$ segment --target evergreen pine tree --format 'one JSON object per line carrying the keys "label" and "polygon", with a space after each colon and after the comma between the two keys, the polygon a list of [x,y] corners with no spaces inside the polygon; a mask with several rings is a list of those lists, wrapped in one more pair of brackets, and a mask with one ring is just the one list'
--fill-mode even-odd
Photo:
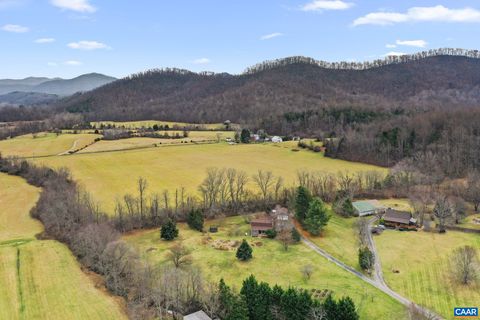
{"label": "evergreen pine tree", "polygon": [[342,207],[343,215],[349,217],[354,216],[355,213],[353,205],[351,200],[350,197],[347,197],[343,202]]}
{"label": "evergreen pine tree", "polygon": [[296,228],[292,228],[291,232],[292,238],[293,241],[295,242],[299,242],[301,239],[301,235]]}
{"label": "evergreen pine tree", "polygon": [[337,302],[333,299],[331,295],[328,295],[323,304],[323,307],[325,311],[327,320],[334,320],[338,319],[337,317],[338,311]]}
{"label": "evergreen pine tree", "polygon": [[314,198],[311,202],[308,209],[307,216],[305,220],[305,226],[309,233],[313,235],[319,235],[323,229],[327,224],[330,218],[327,212],[327,210],[323,202],[318,198]]}
{"label": "evergreen pine tree", "polygon": [[204,219],[201,211],[197,209],[192,209],[189,213],[187,217],[187,222],[190,228],[195,229],[193,230],[203,231],[203,229]]}
{"label": "evergreen pine tree", "polygon": [[243,143],[250,143],[250,136],[251,134],[249,130],[247,129],[242,129],[240,137],[240,141]]}
{"label": "evergreen pine tree", "polygon": [[253,251],[251,247],[245,239],[244,238],[241,244],[237,250],[236,255],[237,259],[238,259],[242,261],[247,261],[251,259],[252,257],[252,253]]}
{"label": "evergreen pine tree", "polygon": [[295,201],[295,216],[298,221],[302,224],[303,224],[306,217],[311,199],[311,196],[307,188],[303,187],[304,186],[299,186],[297,190]]}
{"label": "evergreen pine tree", "polygon": [[358,320],[359,316],[357,312],[356,313],[355,305],[351,298],[349,297],[344,297],[339,300],[337,306],[337,318],[334,319],[343,320]]}
{"label": "evergreen pine tree", "polygon": [[221,279],[219,285],[219,299],[222,319],[227,320],[249,320],[248,315],[248,311],[244,298],[234,293],[225,283],[223,279]]}
{"label": "evergreen pine tree", "polygon": [[179,232],[176,226],[176,222],[171,219],[170,218],[167,222],[162,225],[160,234],[162,239],[169,241],[170,241],[178,237]]}
{"label": "evergreen pine tree", "polygon": [[362,247],[364,248],[359,248],[359,263],[360,267],[364,270],[368,270],[372,268],[373,267],[375,258],[373,252],[372,253],[368,247]]}

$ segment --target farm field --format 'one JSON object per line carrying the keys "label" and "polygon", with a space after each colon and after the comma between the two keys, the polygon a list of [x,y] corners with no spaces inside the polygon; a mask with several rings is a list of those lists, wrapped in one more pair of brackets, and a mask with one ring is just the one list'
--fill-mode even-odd
{"label": "farm field", "polygon": [[[217,141],[218,138],[222,140],[228,137],[233,138],[235,132],[227,131],[189,131],[189,137],[181,139],[167,139],[143,137],[138,137],[116,140],[102,140],[97,142],[78,152],[79,153],[87,153],[111,151],[126,150],[131,149],[152,147],[166,145],[175,145],[185,143],[211,141]],[[174,135],[177,131],[168,131],[168,135]],[[183,132],[178,131],[178,132],[182,136]],[[162,134],[165,132],[160,132],[158,133]]]}
{"label": "farm field", "polygon": [[36,202],[39,196],[40,190],[34,187],[29,185],[21,178],[4,174],[0,174],[0,243],[7,240],[28,239],[33,239],[36,234],[42,232],[43,228],[42,224],[38,221],[31,218],[29,214],[30,209]]}
{"label": "farm field", "polygon": [[[355,302],[362,319],[403,319],[402,315],[406,317],[405,308],[394,300],[331,263],[304,245],[298,244],[290,246],[286,252],[280,243],[274,240],[250,237],[245,235],[250,229],[244,217],[240,216],[210,222],[205,225],[215,224],[219,226],[219,233],[204,235],[200,232],[191,230],[183,224],[179,224],[180,233],[179,240],[168,242],[161,240],[158,229],[133,233],[124,237],[129,242],[135,245],[146,259],[154,264],[163,265],[167,263],[166,253],[168,248],[176,242],[182,241],[184,245],[193,250],[192,256],[194,265],[199,266],[207,278],[212,281],[219,281],[222,277],[228,283],[238,288],[246,277],[253,273],[259,280],[284,286],[295,286],[310,289],[331,289],[337,297],[349,294]],[[246,263],[237,261],[235,257],[235,249],[219,249],[220,241],[241,241],[245,237],[253,246],[253,259]],[[308,264],[314,266],[314,272],[311,279],[305,282],[299,268]]]}
{"label": "farm field", "polygon": [[154,120],[147,120],[143,121],[131,121],[123,122],[107,121],[103,121],[91,122],[90,124],[96,128],[100,128],[101,125],[108,126],[108,125],[117,127],[123,127],[128,129],[132,129],[147,128],[151,127],[154,125],[163,126],[167,125],[171,128],[178,127],[192,126],[205,129],[212,130],[221,130],[225,128],[224,123],[202,124],[197,124],[181,122],[160,121]]}
{"label": "farm field", "polygon": [[32,157],[57,155],[61,153],[66,152],[72,148],[75,143],[75,148],[81,148],[93,142],[97,138],[101,135],[87,134],[63,134],[57,135],[54,133],[41,133],[34,136],[30,134],[7,140],[0,141],[0,153],[4,156]]}
{"label": "farm field", "polygon": [[480,214],[474,214],[467,216],[462,223],[461,223],[457,225],[461,227],[473,229],[480,230],[480,224],[478,223],[474,223],[474,219],[480,219]]}
{"label": "farm field", "polygon": [[[408,298],[437,312],[448,319],[452,318],[452,311],[454,307],[461,306],[477,305],[480,300],[480,283],[467,287],[458,285],[454,282],[450,273],[450,256],[455,248],[465,245],[480,247],[480,237],[476,234],[469,234],[451,231],[444,234],[421,232],[402,232],[391,230],[387,230],[380,235],[374,237],[377,249],[379,253],[386,282],[394,290]],[[393,270],[400,271],[394,274]]]}
{"label": "farm field", "polygon": [[42,231],[42,225],[29,217],[29,211],[34,205],[38,198],[39,190],[30,186],[20,178],[0,174],[0,319],[126,319],[120,302],[98,289],[94,281],[81,271],[78,263],[66,246],[58,242],[50,240],[40,241],[35,239],[34,235]]}
{"label": "farm field", "polygon": [[349,172],[379,170],[386,173],[386,169],[368,165],[327,158],[323,154],[306,151],[292,152],[291,148],[278,144],[259,144],[245,145],[210,144],[206,145],[188,145],[104,153],[88,154],[76,154],[71,156],[42,158],[33,160],[37,163],[57,168],[66,167],[71,169],[74,178],[78,181],[101,202],[103,209],[113,213],[115,197],[135,192],[136,181],[140,176],[146,178],[149,184],[149,192],[160,192],[166,189],[172,192],[177,188],[184,186],[189,193],[197,193],[197,188],[206,175],[206,171],[208,167],[233,168],[246,171],[249,175],[255,174],[259,169],[272,171],[274,175],[283,177],[287,185],[295,183],[297,171],[301,169],[333,173],[341,171]]}

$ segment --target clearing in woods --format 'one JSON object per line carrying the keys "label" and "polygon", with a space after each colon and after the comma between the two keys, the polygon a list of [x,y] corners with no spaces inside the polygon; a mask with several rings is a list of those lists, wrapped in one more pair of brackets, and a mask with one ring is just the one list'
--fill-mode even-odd
{"label": "clearing in woods", "polygon": [[[219,225],[219,232],[203,234],[190,229],[184,224],[179,224],[179,239],[172,242],[161,240],[158,229],[135,232],[123,238],[135,245],[145,259],[159,266],[168,264],[167,251],[172,245],[181,241],[186,246],[192,250],[193,264],[201,268],[206,277],[212,281],[216,282],[223,278],[226,282],[239,288],[246,277],[253,274],[260,280],[286,287],[293,286],[321,291],[328,289],[333,291],[335,296],[339,298],[345,295],[352,297],[358,309],[361,319],[407,319],[404,306],[375,288],[365,283],[351,274],[341,269],[316,253],[302,243],[290,246],[286,252],[279,241],[262,238],[253,238],[245,235],[251,229],[244,216],[238,216],[206,222],[206,231],[209,225]],[[248,262],[239,262],[235,256],[235,249],[232,245],[235,241],[237,244],[245,237],[253,247],[253,259]],[[311,265],[314,270],[310,280],[306,280],[301,273],[301,268],[306,265]]]}
{"label": "clearing in woods", "polygon": [[394,290],[419,304],[427,307],[448,319],[453,319],[452,313],[453,307],[470,306],[477,306],[480,299],[480,281],[467,287],[457,284],[452,275],[451,269],[455,267],[452,263],[451,255],[454,249],[466,245],[480,248],[480,238],[478,234],[470,234],[453,231],[448,231],[444,234],[425,232],[421,231],[415,232],[403,232],[392,230],[386,230],[380,235],[374,237],[377,249],[381,260],[384,276],[388,285]]}
{"label": "clearing in woods", "polygon": [[160,193],[164,190],[168,190],[173,194],[176,188],[185,187],[187,192],[197,194],[199,185],[206,176],[207,168],[213,167],[222,168],[234,168],[245,171],[251,176],[257,173],[259,169],[266,171],[272,171],[274,175],[283,177],[287,186],[295,183],[298,170],[308,170],[335,174],[341,171],[353,172],[378,170],[382,172],[387,170],[374,166],[328,158],[322,154],[304,150],[293,153],[291,147],[280,144],[266,144],[232,145],[222,143],[218,144],[171,146],[138,150],[85,154],[78,154],[61,157],[52,157],[35,159],[36,163],[58,168],[63,167],[70,168],[74,178],[82,184],[101,204],[103,209],[113,214],[115,198],[121,197],[126,193],[136,193],[136,180],[141,176],[148,180],[150,193]]}
{"label": "clearing in woods", "polygon": [[85,274],[80,269],[80,265],[66,246],[56,241],[50,240],[40,241],[35,239],[34,235],[42,231],[42,224],[29,217],[29,212],[38,199],[39,189],[28,185],[23,179],[0,173],[0,319],[76,319],[80,320],[89,319],[126,319],[121,303],[121,299],[114,298],[97,288],[96,284]]}

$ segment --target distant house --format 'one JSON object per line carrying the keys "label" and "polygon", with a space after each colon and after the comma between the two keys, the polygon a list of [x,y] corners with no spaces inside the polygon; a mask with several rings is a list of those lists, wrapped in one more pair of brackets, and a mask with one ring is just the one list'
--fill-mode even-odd
{"label": "distant house", "polygon": [[383,216],[384,223],[386,227],[401,229],[416,229],[416,219],[413,218],[411,212],[393,210],[389,208]]}
{"label": "distant house", "polygon": [[252,134],[251,137],[251,141],[256,142],[260,141],[261,138],[260,135],[256,134]]}
{"label": "distant house", "polygon": [[277,136],[273,136],[271,139],[272,142],[275,143],[279,143],[283,142],[283,139],[281,137]]}
{"label": "distant house", "polygon": [[252,237],[265,236],[267,230],[270,230],[274,228],[274,226],[273,219],[269,216],[264,216],[264,217],[252,220],[250,224],[251,224],[251,235]]}
{"label": "distant house", "polygon": [[213,320],[203,311],[200,311],[193,313],[183,317],[184,320]]}
{"label": "distant house", "polygon": [[353,207],[354,207],[355,213],[358,216],[364,216],[377,214],[385,212],[385,206],[384,206],[377,200],[365,200],[363,201],[356,201],[352,203]]}

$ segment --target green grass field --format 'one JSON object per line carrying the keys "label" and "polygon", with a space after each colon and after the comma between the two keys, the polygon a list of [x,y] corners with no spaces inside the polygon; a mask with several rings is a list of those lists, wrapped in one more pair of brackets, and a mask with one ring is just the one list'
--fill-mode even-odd
{"label": "green grass field", "polygon": [[83,147],[93,142],[100,135],[86,134],[65,134],[57,135],[53,133],[41,133],[34,136],[30,134],[7,140],[0,141],[0,153],[4,156],[13,156],[28,157],[43,156],[56,155],[70,150],[75,143],[77,149]]}
{"label": "green grass field", "polygon": [[[180,139],[165,139],[142,137],[138,137],[116,140],[105,140],[99,141],[78,152],[79,153],[88,153],[97,152],[114,151],[134,149],[168,145],[176,145],[188,143],[188,144],[193,143],[211,141],[216,142],[219,138],[222,142],[228,137],[233,138],[235,132],[227,131],[193,131],[189,133],[189,137]],[[174,132],[168,132],[171,135],[176,133]],[[178,133],[182,134],[184,133],[180,132]]]}
{"label": "green grass field", "polygon": [[[201,268],[208,279],[215,282],[222,278],[228,283],[238,288],[246,277],[253,273],[259,280],[284,286],[294,286],[312,289],[331,289],[337,297],[348,295],[354,299],[362,319],[405,319],[405,310],[403,306],[376,289],[366,284],[359,279],[339,268],[302,244],[290,246],[289,251],[284,251],[280,243],[274,240],[255,238],[241,235],[249,231],[249,225],[245,223],[245,217],[233,217],[206,223],[220,226],[218,234],[209,234],[211,239],[199,232],[190,230],[183,224],[179,225],[181,242],[192,250],[193,263]],[[136,246],[147,260],[155,264],[167,264],[166,251],[175,242],[166,242],[160,239],[159,229],[134,233],[124,238]],[[253,259],[246,263],[237,261],[234,249],[228,250],[221,250],[213,247],[216,240],[232,240],[241,241],[245,237],[253,246]],[[303,278],[299,268],[308,264],[314,266],[314,272],[312,278],[306,282]]]}
{"label": "green grass field", "polygon": [[322,235],[315,237],[307,235],[312,242],[338,259],[360,271],[361,271],[358,261],[358,249],[357,238],[355,228],[355,224],[358,218],[344,218],[331,211],[331,218]]}
{"label": "green grass field", "polygon": [[[391,288],[408,298],[437,312],[448,319],[452,318],[452,311],[454,307],[465,306],[478,306],[480,299],[480,282],[475,285],[465,287],[457,284],[452,278],[450,270],[450,255],[455,248],[468,244],[480,249],[480,236],[476,234],[469,234],[451,231],[444,234],[421,232],[403,232],[388,230],[375,237],[376,245],[379,252],[386,281]],[[392,271],[398,270],[399,274]]]}
{"label": "green grass field", "polygon": [[98,289],[94,280],[82,272],[78,263],[66,246],[58,242],[52,240],[38,241],[33,236],[43,230],[42,225],[29,217],[29,211],[34,205],[38,198],[39,190],[30,186],[20,178],[0,174],[0,319],[94,319],[126,319],[120,299],[111,297],[105,292]]}
{"label": "green grass field", "polygon": [[278,144],[232,145],[224,144],[211,144],[207,145],[188,145],[115,152],[91,154],[78,154],[70,156],[35,159],[36,163],[54,167],[67,167],[71,169],[74,177],[78,181],[102,203],[102,207],[109,212],[113,211],[115,198],[135,191],[136,180],[141,176],[147,179],[149,184],[149,192],[160,192],[165,189],[172,191],[183,186],[191,193],[196,193],[199,185],[206,175],[206,171],[208,167],[233,168],[246,171],[250,175],[255,174],[259,169],[272,171],[276,176],[282,176],[287,184],[293,184],[296,179],[296,173],[301,169],[334,173],[341,171],[353,171],[387,170],[373,166],[328,158],[321,154],[308,151],[291,152],[291,148]]}
{"label": "green grass field", "polygon": [[33,239],[36,234],[42,232],[43,228],[40,222],[31,218],[29,214],[30,209],[37,201],[39,194],[39,189],[29,185],[19,177],[9,176],[5,174],[0,174],[0,243],[4,241],[20,239]]}

